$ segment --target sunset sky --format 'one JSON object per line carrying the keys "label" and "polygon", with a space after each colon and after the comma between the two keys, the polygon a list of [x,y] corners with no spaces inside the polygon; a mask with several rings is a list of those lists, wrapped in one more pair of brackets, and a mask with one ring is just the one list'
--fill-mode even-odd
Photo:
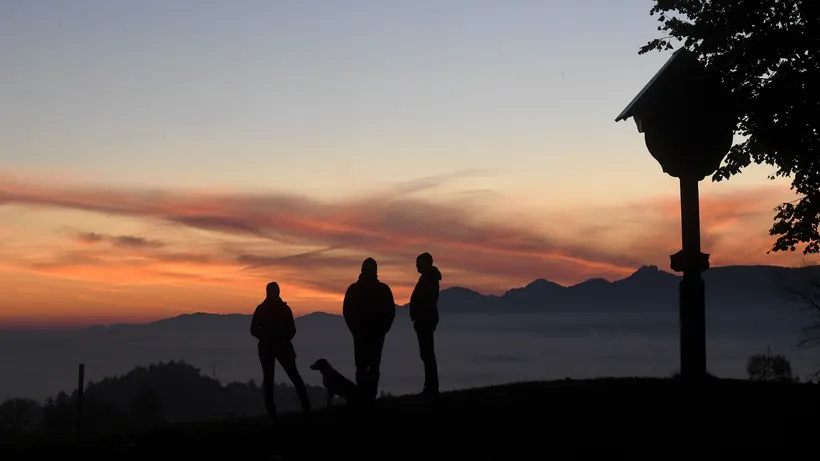
{"label": "sunset sky", "polygon": [[[614,123],[614,119],[670,54],[637,55],[638,47],[658,35],[649,0],[348,1],[6,0],[0,8],[0,327],[52,326],[152,320],[190,312],[250,312],[264,296],[264,284],[275,279],[297,315],[315,311],[339,312],[344,289],[357,278],[362,259],[373,255],[400,304],[406,303],[415,280],[414,256],[429,250],[443,273],[443,287],[459,285],[496,295],[541,277],[566,285],[594,277],[617,280],[650,263],[669,271],[669,255],[680,249],[678,184],[649,155],[632,121]],[[728,182],[701,184],[703,248],[714,264],[799,264],[802,254],[768,254],[774,205],[794,198],[786,180],[768,181],[769,168],[755,167]]]}

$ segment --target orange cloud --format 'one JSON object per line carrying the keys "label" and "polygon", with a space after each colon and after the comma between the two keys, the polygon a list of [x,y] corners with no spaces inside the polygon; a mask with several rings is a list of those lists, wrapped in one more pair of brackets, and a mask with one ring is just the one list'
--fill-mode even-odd
{"label": "orange cloud", "polygon": [[[338,310],[343,292],[356,277],[363,257],[372,256],[379,261],[381,278],[392,285],[398,303],[405,303],[415,281],[414,257],[423,251],[431,251],[444,274],[443,286],[465,285],[483,292],[497,293],[542,277],[567,285],[594,277],[619,280],[646,263],[668,268],[668,256],[680,249],[680,213],[678,197],[653,197],[641,202],[612,207],[511,216],[480,202],[422,200],[412,194],[437,186],[441,179],[428,179],[357,198],[328,203],[290,194],[246,194],[124,190],[78,186],[44,186],[5,179],[0,182],[0,204],[42,209],[60,209],[140,219],[167,224],[165,232],[148,235],[126,235],[85,228],[81,221],[66,224],[72,230],[62,234],[63,243],[42,246],[37,255],[9,254],[3,269],[72,281],[127,287],[176,287],[188,294],[202,287],[214,287],[240,297],[244,310],[266,281],[276,278],[304,310]],[[766,255],[773,239],[768,234],[775,204],[791,198],[787,186],[740,189],[728,194],[701,194],[702,251],[712,254],[712,265],[743,264],[795,264],[797,255]],[[173,230],[201,230],[199,234],[181,240]],[[233,311],[234,306],[223,306],[221,311]]]}
{"label": "orange cloud", "polygon": [[[624,272],[634,266],[636,261],[625,261],[621,255],[609,255],[582,245],[571,246],[551,239],[548,231],[528,229],[510,222],[481,218],[482,210],[432,203],[388,193],[345,202],[323,203],[302,197],[271,194],[267,195],[187,194],[71,188],[52,189],[7,182],[0,191],[0,202],[41,207],[68,208],[112,215],[135,216],[162,220],[184,226],[234,235],[254,236],[287,245],[309,245],[329,251],[348,249],[409,261],[411,267],[413,258],[421,251],[456,252],[479,252],[493,258],[523,258],[543,260],[563,260],[576,264]],[[298,262],[308,264],[316,259],[302,258]],[[328,257],[322,257],[322,264],[328,262]]]}
{"label": "orange cloud", "polygon": [[92,232],[78,232],[76,236],[77,241],[83,244],[96,244],[105,241],[109,242],[115,246],[122,247],[133,247],[137,248],[148,247],[154,247],[163,246],[162,242],[154,240],[150,240],[145,238],[126,235],[114,236],[105,235]]}

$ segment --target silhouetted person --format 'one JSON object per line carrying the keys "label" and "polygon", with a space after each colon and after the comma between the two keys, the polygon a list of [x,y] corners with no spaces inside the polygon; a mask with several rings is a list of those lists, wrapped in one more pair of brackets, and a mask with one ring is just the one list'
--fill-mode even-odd
{"label": "silhouetted person", "polygon": [[376,399],[380,374],[380,366],[385,338],[392,326],[395,316],[395,306],[393,294],[388,285],[378,280],[376,260],[368,258],[363,262],[359,279],[348,287],[343,304],[343,314],[347,325],[353,337],[356,372],[356,383],[359,389],[362,402],[371,402]]}
{"label": "silhouetted person", "polygon": [[423,362],[425,377],[423,394],[435,396],[439,395],[439,384],[434,345],[434,333],[439,321],[439,314],[437,306],[439,295],[439,282],[442,278],[440,271],[433,263],[433,257],[428,253],[423,253],[417,257],[416,262],[417,271],[421,274],[410,298],[409,313],[418,341],[420,356]]}
{"label": "silhouetted person", "polygon": [[258,353],[263,373],[263,389],[266,408],[269,416],[273,417],[276,413],[276,407],[274,403],[274,373],[277,359],[293,384],[301,402],[303,410],[307,412],[311,410],[305,384],[297,369],[296,360],[296,354],[292,342],[296,332],[294,317],[290,308],[280,297],[280,288],[276,282],[270,282],[266,288],[266,299],[258,305],[253,315],[250,331],[251,335],[258,339]]}

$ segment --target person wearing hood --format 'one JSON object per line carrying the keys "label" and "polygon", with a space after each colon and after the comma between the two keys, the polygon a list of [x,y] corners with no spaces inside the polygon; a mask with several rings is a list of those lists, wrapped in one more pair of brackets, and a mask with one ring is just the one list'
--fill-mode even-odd
{"label": "person wearing hood", "polygon": [[354,353],[356,372],[355,379],[363,402],[371,402],[376,400],[380,375],[380,366],[385,338],[392,326],[395,316],[395,304],[393,295],[389,286],[378,279],[376,261],[372,258],[368,258],[363,261],[358,280],[349,286],[345,294],[343,304],[343,315],[354,341]]}
{"label": "person wearing hood", "polygon": [[439,321],[439,314],[437,305],[439,296],[439,283],[442,279],[442,275],[438,268],[433,265],[433,259],[431,255],[425,252],[416,258],[416,266],[420,276],[411,296],[409,304],[409,314],[417,336],[421,361],[423,361],[425,378],[424,387],[422,394],[434,396],[439,395],[439,386],[437,366],[434,344],[434,333]]}
{"label": "person wearing hood", "polygon": [[263,389],[266,408],[268,415],[272,418],[276,413],[276,407],[274,401],[274,378],[275,364],[277,360],[293,384],[301,402],[303,411],[310,412],[310,404],[305,384],[297,368],[296,361],[296,354],[292,342],[296,332],[295,322],[291,308],[280,298],[280,288],[276,282],[271,282],[266,287],[266,298],[255,310],[251,321],[250,334],[258,340],[258,354],[263,373]]}

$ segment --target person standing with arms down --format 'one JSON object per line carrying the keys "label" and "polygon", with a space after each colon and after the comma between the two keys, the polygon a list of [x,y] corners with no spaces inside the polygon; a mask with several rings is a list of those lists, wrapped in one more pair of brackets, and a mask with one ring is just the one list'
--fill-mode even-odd
{"label": "person standing with arms down", "polygon": [[292,342],[296,332],[295,322],[291,308],[280,298],[280,288],[276,282],[271,282],[266,287],[266,299],[258,305],[253,315],[250,330],[250,334],[258,339],[258,354],[263,373],[263,389],[266,409],[270,418],[276,415],[276,409],[273,393],[275,364],[278,360],[283,369],[292,382],[302,405],[303,411],[310,412],[311,408],[305,384],[297,368],[296,361],[296,354]]}
{"label": "person standing with arms down", "polygon": [[343,315],[354,341],[354,352],[356,371],[356,381],[362,403],[374,402],[377,396],[383,347],[386,335],[391,329],[395,316],[395,304],[393,295],[389,286],[378,279],[376,261],[372,258],[368,258],[363,261],[358,280],[348,287],[343,302]]}
{"label": "person standing with arms down", "polygon": [[437,304],[439,296],[439,283],[442,278],[442,274],[437,267],[433,265],[433,259],[431,255],[425,252],[416,258],[417,271],[421,274],[410,298],[409,314],[417,336],[421,361],[423,361],[425,378],[422,395],[429,395],[434,397],[439,395],[439,384],[434,344],[434,333],[439,321],[439,314]]}

